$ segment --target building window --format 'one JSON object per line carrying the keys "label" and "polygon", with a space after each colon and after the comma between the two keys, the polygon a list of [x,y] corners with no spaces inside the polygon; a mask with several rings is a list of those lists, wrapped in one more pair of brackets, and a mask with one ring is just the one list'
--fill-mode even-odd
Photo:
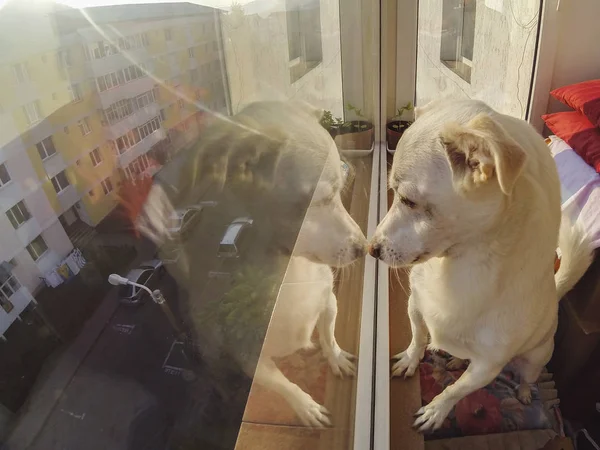
{"label": "building window", "polygon": [[192,48],[188,48],[188,54],[189,58],[194,58],[194,49]]}
{"label": "building window", "polygon": [[9,181],[10,183],[11,179],[5,164],[3,163],[1,164],[0,165],[0,187],[6,185]]}
{"label": "building window", "polygon": [[82,47],[83,49],[84,59],[89,62],[91,59],[91,57],[89,49],[87,45],[83,45]]}
{"label": "building window", "polygon": [[286,18],[288,37],[288,44],[290,67],[290,76],[291,82],[295,82],[319,64],[322,60],[322,48],[321,25],[320,14],[321,16],[320,2],[311,2],[311,4],[300,7],[297,2],[290,0],[286,0]]}
{"label": "building window", "polygon": [[96,84],[99,93],[127,83],[136,79],[146,76],[145,69],[145,64],[143,64],[129,66],[124,69],[101,76],[96,78]]}
{"label": "building window", "polygon": [[28,125],[32,125],[42,120],[42,115],[40,109],[39,101],[35,101],[30,103],[23,106],[23,109]]}
{"label": "building window", "polygon": [[36,144],[37,151],[41,159],[44,160],[50,156],[55,154],[56,150],[51,136]]}
{"label": "building window", "polygon": [[94,167],[100,164],[103,160],[98,147],[91,151],[93,152],[90,152],[90,156],[92,163],[92,164]]}
{"label": "building window", "polygon": [[144,93],[136,97],[137,108],[142,108],[146,106],[155,101],[155,99],[153,90]]}
{"label": "building window", "polygon": [[168,28],[164,30],[164,34],[166,42],[167,41],[171,41],[172,38],[171,29]]}
{"label": "building window", "polygon": [[57,53],[57,61],[59,69],[63,70],[69,67],[71,67],[71,59],[69,50],[59,50]]}
{"label": "building window", "polygon": [[475,31],[476,7],[476,1],[472,0],[444,0],[443,4],[442,19],[444,26],[441,42],[440,51],[440,61],[467,82],[471,82],[471,73],[473,65],[473,54]]}
{"label": "building window", "polygon": [[113,188],[112,181],[111,183],[110,177],[108,177],[100,183],[103,189],[104,194],[107,195],[111,192],[112,192]]}
{"label": "building window", "polygon": [[160,111],[160,117],[161,121],[165,121],[166,120],[165,111],[166,110],[162,109]]}
{"label": "building window", "polygon": [[52,178],[51,181],[53,185],[56,192],[57,193],[59,193],[69,186],[69,182],[66,176],[65,171],[62,171]]}
{"label": "building window", "polygon": [[30,243],[26,248],[33,260],[36,261],[48,250],[47,244],[46,243],[41,235],[39,235],[34,239]]}
{"label": "building window", "polygon": [[190,78],[192,83],[194,83],[198,81],[198,69],[192,69],[190,72]]}
{"label": "building window", "polygon": [[68,90],[71,97],[72,102],[78,102],[82,100],[82,96],[80,86],[79,84],[73,84],[68,87]]}
{"label": "building window", "polygon": [[30,81],[30,79],[26,63],[20,63],[13,66],[13,70],[16,81],[20,84],[20,83],[24,83]]}
{"label": "building window", "polygon": [[88,118],[86,117],[79,121],[78,120],[78,125],[81,132],[83,136],[87,135],[87,134],[91,133],[91,129],[89,125]]}
{"label": "building window", "polygon": [[0,279],[0,305],[7,314],[14,308],[14,306],[10,299],[18,290],[21,286],[17,279],[13,276],[9,276],[9,279]]}
{"label": "building window", "polygon": [[25,205],[24,201],[20,201],[6,212],[6,214],[13,227],[16,229],[29,220],[31,216],[28,210]]}

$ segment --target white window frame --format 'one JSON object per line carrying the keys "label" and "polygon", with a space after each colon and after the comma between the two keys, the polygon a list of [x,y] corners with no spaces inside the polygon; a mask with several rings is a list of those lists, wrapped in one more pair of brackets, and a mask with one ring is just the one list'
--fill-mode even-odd
{"label": "white window frame", "polygon": [[[49,248],[46,242],[41,234],[36,237],[37,238],[32,239],[28,245],[27,244],[26,249],[34,261],[37,262],[42,256],[48,252]],[[38,240],[39,238],[43,244],[45,248],[41,253],[38,253],[36,249],[32,246],[33,242]]]}
{"label": "white window frame", "polygon": [[99,147],[94,148],[89,154],[92,162],[92,166],[95,167],[102,163],[103,161],[102,155],[101,155]]}
{"label": "white window frame", "polygon": [[112,182],[112,181],[109,176],[103,180],[100,183],[103,189],[104,195],[107,195],[113,191],[114,189]]}
{"label": "white window frame", "polygon": [[77,103],[83,100],[83,99],[80,86],[82,86],[78,83],[76,83],[68,86],[68,90],[72,101],[73,103]]}
{"label": "white window frame", "polygon": [[89,124],[88,117],[84,117],[84,118],[78,121],[78,126],[83,137],[93,132]]}
{"label": "white window frame", "polygon": [[[57,151],[51,136],[49,136],[36,144],[36,148],[40,157],[43,161],[57,153]],[[46,144],[49,140],[50,144]],[[43,152],[44,156],[41,156]]]}
{"label": "white window frame", "polygon": [[13,65],[13,72],[15,80],[17,84],[23,84],[31,81],[26,61]]}
{"label": "white window frame", "polygon": [[23,106],[23,109],[25,117],[27,121],[28,125],[33,125],[40,122],[43,118],[42,115],[39,101],[36,100]]}
{"label": "white window frame", "polygon": [[8,184],[12,181],[12,179],[9,172],[7,167],[5,163],[0,163],[0,168],[3,168],[7,178],[9,179],[3,180],[0,177],[0,188],[7,185]]}
{"label": "white window frame", "polygon": [[[59,194],[69,187],[71,185],[69,181],[65,171],[63,170],[51,178],[51,182],[54,188],[56,193]],[[63,175],[66,181],[66,185],[63,186],[58,178],[61,174]],[[57,190],[57,185],[61,189]]]}
{"label": "white window frame", "polygon": [[[7,216],[9,221],[15,230],[17,229],[30,220],[32,216],[25,203],[23,199],[14,205],[5,212]],[[17,212],[25,219],[22,221],[20,220]]]}

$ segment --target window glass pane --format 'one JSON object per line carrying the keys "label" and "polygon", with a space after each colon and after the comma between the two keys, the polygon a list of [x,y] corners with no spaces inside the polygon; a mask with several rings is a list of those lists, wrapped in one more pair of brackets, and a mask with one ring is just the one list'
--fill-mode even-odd
{"label": "window glass pane", "polygon": [[470,98],[482,100],[500,112],[522,118],[526,117],[534,65],[540,6],[541,0],[527,0],[515,5],[511,3],[485,0],[445,0],[441,2],[426,0],[419,0],[416,94],[416,104],[422,106],[437,98],[445,97]]}
{"label": "window glass pane", "polygon": [[[212,0],[188,2],[79,0],[24,3],[12,0],[0,8],[0,131],[0,269],[14,281],[2,283],[0,405],[6,447],[35,450],[97,448],[251,448],[261,427],[272,427],[305,440],[297,448],[330,447],[325,430],[332,423],[340,450],[351,448],[355,433],[371,433],[367,418],[363,430],[355,430],[357,390],[371,391],[371,380],[356,378],[364,295],[370,311],[376,300],[374,275],[365,280],[368,213],[378,206],[378,191],[370,192],[380,150],[379,1],[365,0],[348,5],[342,0],[284,0],[277,2]],[[152,299],[124,281],[144,283],[150,278],[150,289],[159,289],[163,297]],[[368,356],[362,372],[372,374]]]}

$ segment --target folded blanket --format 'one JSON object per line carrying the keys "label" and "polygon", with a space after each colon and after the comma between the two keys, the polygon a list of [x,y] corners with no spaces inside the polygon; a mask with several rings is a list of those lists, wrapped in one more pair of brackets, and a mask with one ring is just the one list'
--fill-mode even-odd
{"label": "folded blanket", "polygon": [[568,144],[553,134],[546,141],[555,160],[561,184],[561,190],[562,210],[573,223],[577,222],[586,231],[592,242],[593,248],[600,248],[600,175],[583,161]]}

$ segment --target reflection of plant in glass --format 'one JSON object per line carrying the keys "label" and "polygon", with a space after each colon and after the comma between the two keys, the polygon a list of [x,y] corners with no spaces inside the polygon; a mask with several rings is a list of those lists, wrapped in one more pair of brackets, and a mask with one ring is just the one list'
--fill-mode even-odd
{"label": "reflection of plant in glass", "polygon": [[[355,113],[361,119],[357,125],[358,131],[362,131],[369,128],[368,120],[363,113],[362,109],[357,107],[350,103],[347,103],[346,109]],[[346,122],[341,126],[346,127],[352,127],[354,123],[350,122]]]}
{"label": "reflection of plant in glass", "polygon": [[329,130],[333,128],[334,127],[338,127],[342,125],[344,123],[342,119],[338,117],[334,118],[331,111],[325,110],[322,117],[320,121],[320,123],[325,129]]}
{"label": "reflection of plant in glass", "polygon": [[401,119],[401,118],[405,112],[410,111],[412,111],[414,108],[412,101],[409,101],[408,103],[397,110],[397,118]]}
{"label": "reflection of plant in glass", "polygon": [[408,103],[397,110],[397,115],[393,119],[391,124],[391,128],[397,131],[405,130],[413,121],[403,121],[402,118],[405,112],[412,111],[414,108],[412,101],[409,101]]}

